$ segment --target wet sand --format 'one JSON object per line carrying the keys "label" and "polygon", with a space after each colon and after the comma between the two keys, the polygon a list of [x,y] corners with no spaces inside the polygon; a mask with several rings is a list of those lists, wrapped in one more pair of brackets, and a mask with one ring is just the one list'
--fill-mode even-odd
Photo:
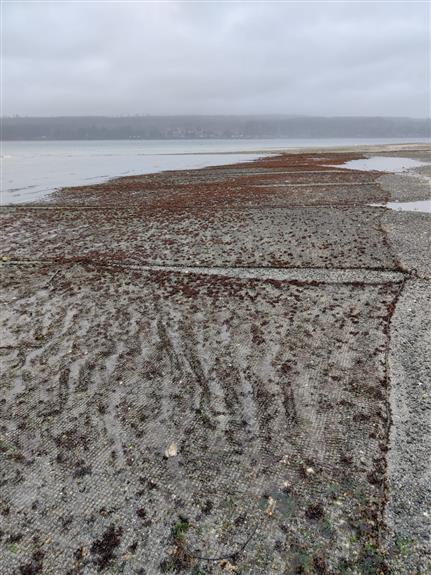
{"label": "wet sand", "polygon": [[430,302],[429,214],[400,212],[370,205],[398,201],[420,201],[429,198],[429,165],[398,174],[343,168],[343,163],[373,157],[397,156],[430,163],[430,147],[409,145],[345,150],[299,151],[236,165],[122,178],[98,185],[60,190],[42,203],[2,207],[2,381],[0,401],[0,574],[201,573],[284,574],[428,573],[431,559],[430,534],[431,472],[429,463],[431,402],[429,351]]}

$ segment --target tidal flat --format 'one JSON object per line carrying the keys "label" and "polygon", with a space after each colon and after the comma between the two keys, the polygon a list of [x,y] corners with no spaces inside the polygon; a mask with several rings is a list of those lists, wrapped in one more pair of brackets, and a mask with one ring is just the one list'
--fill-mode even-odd
{"label": "tidal flat", "polygon": [[[117,573],[147,575],[162,573],[280,575],[365,574],[424,575],[431,572],[431,397],[430,330],[431,326],[430,247],[431,214],[386,209],[386,203],[430,200],[431,146],[412,144],[296,151],[232,165],[119,178],[101,184],[61,189],[40,202],[2,206],[0,448],[0,571],[1,575]],[[350,161],[395,157],[417,161],[403,173],[354,169]]]}

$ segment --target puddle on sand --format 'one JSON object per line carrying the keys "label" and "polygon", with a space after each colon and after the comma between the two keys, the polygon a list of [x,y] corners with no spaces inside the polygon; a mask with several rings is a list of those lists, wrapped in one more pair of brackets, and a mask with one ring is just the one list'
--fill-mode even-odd
{"label": "puddle on sand", "polygon": [[400,211],[405,211],[427,213],[431,213],[431,200],[419,200],[421,201],[405,202],[389,202],[385,204],[369,204],[370,206],[377,207],[385,207],[393,210]]}
{"label": "puddle on sand", "polygon": [[381,171],[397,173],[405,171],[409,169],[420,167],[428,165],[428,163],[409,158],[397,157],[376,156],[365,159],[352,160],[338,166],[343,168],[362,171]]}

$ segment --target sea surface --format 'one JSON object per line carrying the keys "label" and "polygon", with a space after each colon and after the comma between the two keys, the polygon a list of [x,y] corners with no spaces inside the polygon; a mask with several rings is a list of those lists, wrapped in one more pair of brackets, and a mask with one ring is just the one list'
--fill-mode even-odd
{"label": "sea surface", "polygon": [[20,203],[42,199],[51,192],[61,187],[93,184],[122,176],[172,170],[198,168],[214,165],[222,165],[251,160],[283,149],[321,147],[330,147],[373,144],[409,143],[413,142],[428,143],[427,139],[315,139],[191,140],[140,140],[100,141],[37,141],[1,142],[1,170],[0,187],[2,204]]}

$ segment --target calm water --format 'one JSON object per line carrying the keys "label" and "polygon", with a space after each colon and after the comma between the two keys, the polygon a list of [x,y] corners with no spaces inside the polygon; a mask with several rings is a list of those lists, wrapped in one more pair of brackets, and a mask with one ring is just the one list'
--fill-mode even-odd
{"label": "calm water", "polygon": [[370,204],[370,206],[381,207],[385,207],[397,211],[417,212],[431,214],[431,200],[417,200],[419,201],[407,202],[388,202],[385,204]]}
{"label": "calm water", "polygon": [[343,168],[362,171],[382,171],[396,173],[404,172],[410,169],[428,165],[428,163],[409,158],[381,156],[376,156],[365,159],[352,160],[343,164]]}
{"label": "calm water", "polygon": [[226,164],[250,160],[281,149],[337,146],[388,143],[423,142],[428,140],[412,139],[381,139],[377,140],[349,139],[289,139],[255,140],[194,140],[162,141],[67,141],[3,142],[1,156],[2,171],[1,176],[1,200],[3,204],[33,201],[44,197],[52,191],[61,187],[97,183],[114,177],[178,169],[198,168],[206,166]]}

